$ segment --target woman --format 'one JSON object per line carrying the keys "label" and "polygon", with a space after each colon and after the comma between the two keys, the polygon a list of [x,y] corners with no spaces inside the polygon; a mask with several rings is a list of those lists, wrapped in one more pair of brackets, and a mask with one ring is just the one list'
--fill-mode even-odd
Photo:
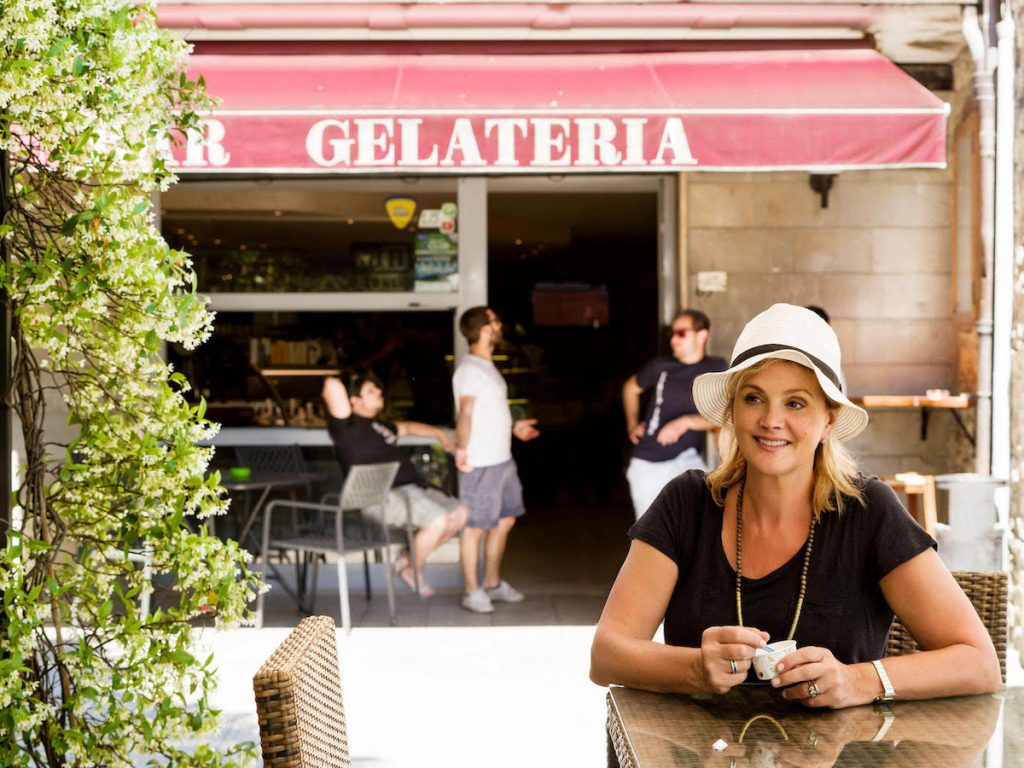
{"label": "woman", "polygon": [[[736,446],[722,466],[709,474],[691,470],[671,482],[630,532],[632,543],[599,622],[592,649],[591,680],[665,692],[722,693],[747,680],[752,657],[771,640],[794,639],[799,649],[780,660],[772,685],[781,688],[783,697],[809,706],[841,708],[884,698],[918,699],[998,690],[1002,680],[993,644],[970,603],[936,554],[934,541],[911,519],[886,484],[861,476],[842,444],[867,426],[867,413],[852,404],[839,389],[840,350],[833,330],[812,311],[778,303],[749,322],[737,340],[729,370],[697,377],[693,397],[702,416],[730,430]],[[925,652],[881,660],[894,611]],[[660,621],[665,620],[665,645],[651,641]]]}

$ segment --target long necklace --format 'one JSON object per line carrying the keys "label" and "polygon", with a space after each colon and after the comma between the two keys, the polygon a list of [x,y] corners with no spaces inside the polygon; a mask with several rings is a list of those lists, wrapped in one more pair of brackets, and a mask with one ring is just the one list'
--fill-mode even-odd
{"label": "long necklace", "polygon": [[[742,512],[745,484],[745,477],[740,483],[737,496],[736,543],[736,573],[735,590],[738,626],[744,626],[743,621],[741,592],[742,572]],[[806,583],[813,543],[815,524],[815,520],[812,514],[801,573],[797,605],[787,639],[792,640],[800,617],[806,591]]]}

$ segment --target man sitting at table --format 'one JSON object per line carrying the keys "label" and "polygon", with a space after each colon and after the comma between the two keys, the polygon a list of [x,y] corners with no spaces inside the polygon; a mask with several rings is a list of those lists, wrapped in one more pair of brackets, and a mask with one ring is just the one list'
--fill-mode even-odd
{"label": "man sitting at table", "polygon": [[410,559],[409,551],[403,550],[395,564],[395,572],[415,592],[414,567],[421,597],[428,597],[434,593],[424,579],[424,569],[428,556],[461,529],[467,521],[468,509],[457,499],[429,485],[412,463],[403,456],[398,446],[398,437],[407,435],[435,438],[448,453],[454,452],[454,442],[438,427],[411,421],[388,422],[377,418],[385,406],[381,382],[371,373],[351,375],[347,388],[338,377],[327,377],[321,392],[329,413],[327,428],[340,463],[345,471],[355,465],[398,461],[400,465],[389,499],[387,519],[395,522],[403,520],[407,502],[411,511],[413,524],[417,529],[414,539],[415,563]]}

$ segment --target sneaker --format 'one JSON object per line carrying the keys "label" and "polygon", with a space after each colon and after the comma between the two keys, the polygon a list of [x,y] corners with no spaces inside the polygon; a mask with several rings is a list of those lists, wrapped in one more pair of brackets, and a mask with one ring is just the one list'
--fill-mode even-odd
{"label": "sneaker", "polygon": [[478,589],[464,596],[461,604],[464,609],[477,613],[485,614],[494,612],[494,608],[491,600],[487,593],[479,587]]}
{"label": "sneaker", "polygon": [[523,593],[515,589],[507,582],[503,580],[495,587],[491,588],[486,588],[486,594],[491,601],[513,603],[522,601],[525,597]]}

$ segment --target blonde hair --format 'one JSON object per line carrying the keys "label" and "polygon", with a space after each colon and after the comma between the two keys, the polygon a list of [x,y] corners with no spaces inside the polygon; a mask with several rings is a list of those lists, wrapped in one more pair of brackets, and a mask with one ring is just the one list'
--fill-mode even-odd
{"label": "blonde hair", "polygon": [[[843,444],[830,435],[815,451],[813,473],[812,510],[816,520],[823,512],[834,511],[841,514],[844,510],[844,496],[863,502],[863,495],[856,478],[858,471],[856,462]],[[732,405],[739,390],[756,374],[777,360],[773,358],[768,358],[735,373],[728,379],[726,392],[730,407],[726,410],[723,431],[726,438],[726,446],[722,451],[723,463],[707,475],[706,481],[717,504],[724,507],[726,491],[745,477],[747,461],[736,445],[732,425]],[[841,406],[823,394],[827,408],[834,413]]]}

